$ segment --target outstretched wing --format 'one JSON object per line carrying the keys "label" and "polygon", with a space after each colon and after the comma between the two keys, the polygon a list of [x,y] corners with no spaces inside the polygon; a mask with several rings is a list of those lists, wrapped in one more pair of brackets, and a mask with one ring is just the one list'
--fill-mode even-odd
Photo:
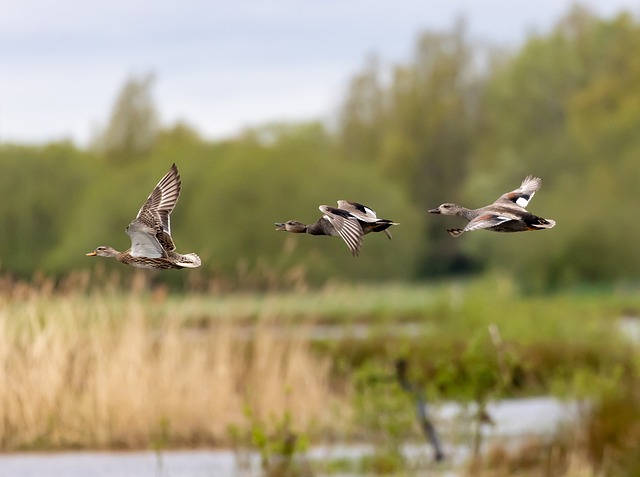
{"label": "outstretched wing", "polygon": [[349,212],[345,210],[324,205],[319,206],[320,210],[333,226],[338,234],[345,242],[354,256],[358,255],[362,245],[363,231],[356,217]]}
{"label": "outstretched wing", "polygon": [[529,175],[522,182],[520,187],[510,192],[504,194],[495,202],[502,201],[507,201],[518,205],[524,208],[526,208],[529,202],[534,196],[536,191],[540,189],[541,185],[541,180],[540,178]]}
{"label": "outstretched wing", "polygon": [[170,215],[178,200],[181,189],[181,179],[177,168],[174,163],[165,176],[161,179],[140,209],[134,221],[128,226],[126,231],[132,241],[131,254],[135,256],[154,257],[166,257],[166,251],[173,251],[175,246],[171,237],[170,222]]}
{"label": "outstretched wing", "polygon": [[170,214],[174,209],[179,197],[181,189],[181,182],[179,173],[175,164],[173,164],[168,173],[161,179],[140,209],[136,218],[148,225],[153,226],[159,225],[164,232],[170,235]]}

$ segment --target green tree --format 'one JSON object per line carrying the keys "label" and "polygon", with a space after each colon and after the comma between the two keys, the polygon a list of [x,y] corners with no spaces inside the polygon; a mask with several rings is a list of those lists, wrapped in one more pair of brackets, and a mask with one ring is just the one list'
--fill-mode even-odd
{"label": "green tree", "polygon": [[339,147],[346,160],[374,164],[381,158],[381,149],[388,115],[385,103],[385,91],[380,79],[379,65],[377,58],[372,58],[368,62],[363,71],[357,74],[351,81],[348,93],[341,108],[339,119],[338,138]]}
{"label": "green tree", "polygon": [[357,158],[366,158],[408,191],[411,198],[423,211],[423,217],[416,226],[422,229],[425,239],[419,266],[421,275],[430,275],[462,269],[468,265],[458,249],[458,242],[452,241],[437,222],[426,218],[427,209],[460,196],[466,179],[468,164],[479,129],[481,116],[478,107],[483,85],[482,77],[475,68],[475,52],[466,35],[464,26],[461,21],[450,33],[424,33],[419,39],[413,61],[409,64],[395,67],[389,85],[383,88],[375,62],[371,63],[353,82],[341,116],[341,141],[346,152]]}
{"label": "green tree", "polygon": [[0,265],[3,270],[24,277],[30,277],[34,272],[46,269],[46,258],[49,252],[58,245],[63,238],[68,214],[72,213],[79,198],[83,197],[86,191],[88,171],[86,155],[69,143],[54,143],[44,146],[27,146],[5,145],[0,148],[0,166],[3,172],[0,176],[0,187],[5,195],[0,205],[0,255],[2,259]]}
{"label": "green tree", "polygon": [[[49,254],[48,266],[59,273],[83,267],[96,267],[96,262],[86,258],[83,254],[104,243],[123,251],[131,245],[124,230],[157,181],[173,162],[177,163],[182,177],[183,191],[171,219],[173,236],[179,252],[197,252],[203,260],[203,267],[190,273],[170,272],[161,274],[157,279],[179,282],[193,278],[218,278],[222,284],[260,287],[281,286],[299,279],[303,283],[318,284],[330,279],[406,279],[414,274],[414,257],[421,244],[420,231],[412,226],[420,215],[401,188],[390,182],[375,168],[362,170],[359,164],[344,164],[335,153],[335,140],[320,123],[292,124],[274,124],[251,130],[232,140],[210,143],[200,140],[194,132],[181,126],[162,132],[158,144],[150,156],[118,167],[102,167],[99,173],[85,176],[84,192],[69,210],[62,231],[64,237]],[[382,234],[367,235],[361,257],[352,258],[345,244],[338,238],[299,236],[275,231],[274,223],[294,219],[311,223],[321,216],[318,206],[322,204],[334,205],[338,199],[356,200],[375,208],[381,216],[402,223],[393,230],[394,237],[391,242]],[[104,260],[100,265],[127,272],[119,263]]]}
{"label": "green tree", "polygon": [[[628,246],[628,236],[640,231],[627,217],[638,206],[637,189],[639,140],[636,132],[640,122],[640,92],[637,86],[640,75],[636,60],[639,50],[639,27],[630,15],[623,14],[612,20],[601,20],[583,7],[573,7],[548,35],[532,37],[513,57],[507,59],[491,73],[484,105],[488,120],[486,132],[476,152],[467,189],[473,203],[484,205],[502,193],[516,187],[525,175],[534,174],[543,177],[543,189],[529,206],[530,211],[555,219],[558,225],[552,231],[515,238],[483,234],[465,242],[468,253],[482,257],[493,267],[508,270],[529,286],[544,287],[587,281],[607,281],[636,277],[640,258],[636,250]],[[620,224],[625,224],[625,234],[620,234]]]}
{"label": "green tree", "polygon": [[[640,224],[628,218],[640,208],[640,197],[637,192],[640,173],[640,136],[640,66],[636,60],[640,54],[640,25],[628,14],[622,14],[611,21],[600,23],[594,34],[594,42],[600,52],[599,61],[586,86],[575,93],[568,104],[568,129],[580,155],[589,166],[574,186],[575,196],[580,197],[580,191],[588,190],[592,201],[582,195],[589,205],[585,210],[568,219],[573,231],[568,234],[567,253],[573,256],[573,262],[564,265],[570,278],[576,276],[592,281],[639,278],[640,252],[638,247],[630,246],[629,237],[640,236]],[[592,224],[595,216],[601,226],[587,234],[579,234]],[[593,256],[600,258],[594,263]]]}
{"label": "green tree", "polygon": [[[389,182],[376,168],[363,169],[359,164],[345,163],[335,153],[334,138],[318,123],[291,125],[268,125],[246,133],[239,139],[218,145],[214,151],[184,166],[185,191],[191,190],[189,196],[185,193],[179,205],[185,213],[173,221],[176,228],[189,237],[213,274],[232,276],[240,270],[263,270],[281,277],[292,269],[302,269],[310,283],[318,283],[330,278],[360,278],[364,279],[409,278],[414,272],[413,258],[420,244],[420,232],[410,225],[418,219],[419,213],[399,186]],[[338,238],[316,237],[275,232],[274,222],[294,220],[311,223],[322,217],[318,207],[322,204],[334,205],[340,199],[359,201],[375,209],[380,216],[398,221],[402,224],[394,229],[392,242],[382,234],[367,234],[361,256],[352,258],[345,244]],[[188,190],[186,180],[194,181]],[[181,229],[179,220],[188,222]]]}
{"label": "green tree", "polygon": [[103,132],[99,134],[95,141],[94,147],[111,160],[124,161],[141,157],[150,153],[155,145],[160,129],[158,114],[156,110],[151,92],[154,78],[152,74],[141,78],[131,78],[125,83],[114,104],[108,124]]}

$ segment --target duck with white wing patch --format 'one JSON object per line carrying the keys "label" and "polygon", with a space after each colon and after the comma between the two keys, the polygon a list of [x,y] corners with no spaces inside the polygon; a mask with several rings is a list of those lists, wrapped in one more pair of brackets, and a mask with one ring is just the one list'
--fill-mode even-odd
{"label": "duck with white wing patch", "polygon": [[309,225],[293,220],[283,223],[276,223],[276,230],[294,233],[307,233],[313,235],[340,236],[345,242],[354,256],[358,255],[362,246],[363,236],[371,232],[384,232],[391,239],[391,235],[387,229],[397,223],[387,219],[380,219],[372,209],[356,202],[338,200],[338,208],[325,205],[321,205],[319,209],[324,215],[314,223]]}
{"label": "duck with white wing patch", "polygon": [[462,229],[447,229],[448,233],[453,237],[457,237],[468,231],[484,229],[496,232],[517,232],[548,229],[555,226],[555,221],[551,219],[545,219],[535,215],[526,210],[526,206],[541,186],[541,179],[530,175],[523,180],[519,188],[504,194],[493,203],[487,206],[476,209],[469,209],[454,203],[444,203],[434,209],[429,210],[429,213],[447,215],[459,215],[470,222]]}

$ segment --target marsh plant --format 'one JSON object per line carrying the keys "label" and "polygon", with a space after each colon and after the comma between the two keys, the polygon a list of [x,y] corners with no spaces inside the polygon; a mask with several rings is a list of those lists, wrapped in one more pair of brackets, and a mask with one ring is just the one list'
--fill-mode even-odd
{"label": "marsh plant", "polygon": [[361,463],[363,471],[384,475],[406,469],[409,464],[403,453],[403,446],[412,436],[412,430],[415,425],[415,416],[413,404],[407,397],[405,393],[397,383],[391,366],[377,366],[373,364],[367,364],[355,372],[354,379],[353,411],[355,424],[362,439],[374,446],[374,452],[370,455],[363,457]]}
{"label": "marsh plant", "polygon": [[233,445],[238,472],[244,475],[251,475],[252,469],[252,453],[259,455],[260,476],[265,477],[306,477],[313,475],[308,461],[305,455],[308,448],[308,439],[305,434],[295,429],[290,412],[285,410],[280,416],[273,413],[265,419],[259,418],[248,405],[245,409],[246,422],[245,426],[233,425],[229,427],[229,432]]}

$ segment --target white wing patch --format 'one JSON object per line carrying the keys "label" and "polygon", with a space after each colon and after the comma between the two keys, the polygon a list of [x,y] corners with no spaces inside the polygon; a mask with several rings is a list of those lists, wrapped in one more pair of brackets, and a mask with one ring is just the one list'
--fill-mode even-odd
{"label": "white wing patch", "polygon": [[344,200],[337,200],[338,208],[344,210],[348,212],[359,220],[370,223],[378,220],[376,213],[374,210],[362,204],[357,203]]}
{"label": "white wing patch", "polygon": [[525,208],[534,196],[536,191],[541,187],[541,178],[530,176],[525,177],[520,187],[510,192],[503,194],[497,201],[509,201],[523,208]]}
{"label": "white wing patch", "polygon": [[376,212],[369,208],[370,207],[364,206],[364,208],[366,212],[366,214],[371,216],[373,218],[377,218]]}

